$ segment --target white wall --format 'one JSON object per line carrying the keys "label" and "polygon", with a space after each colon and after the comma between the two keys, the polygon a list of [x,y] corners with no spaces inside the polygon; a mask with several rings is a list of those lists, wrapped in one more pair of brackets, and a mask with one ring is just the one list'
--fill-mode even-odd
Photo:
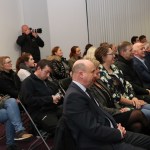
{"label": "white wall", "polygon": [[20,1],[21,0],[1,0],[0,3],[0,19],[1,17],[0,24],[0,56],[4,56],[5,55],[11,56],[13,62],[15,62],[17,57],[19,56],[19,51],[18,51],[15,43],[16,41],[18,29],[20,28],[19,26],[22,20],[21,21],[22,15],[22,5]]}
{"label": "white wall", "polygon": [[29,25],[33,28],[43,27],[43,33],[39,36],[41,36],[45,43],[45,44],[44,48],[41,48],[42,59],[51,54],[51,49],[55,46],[60,46],[62,49],[65,57],[69,59],[70,48],[75,45],[81,46],[82,51],[87,43],[86,11],[85,8],[85,0],[62,0],[64,1],[56,0],[23,0],[23,7],[24,23]]}
{"label": "white wall", "polygon": [[[39,34],[39,35],[43,40],[45,44],[46,45],[42,48],[40,48],[41,56],[41,58],[47,58],[45,57],[49,54],[50,44],[50,33],[49,26],[48,15],[47,4],[47,0],[22,0],[23,2],[23,10],[24,22],[21,24],[26,24],[33,28],[33,29],[42,28],[43,30],[42,34]],[[21,31],[20,32],[21,34]]]}
{"label": "white wall", "polygon": [[73,45],[79,45],[83,50],[87,42],[87,34],[86,21],[85,0],[62,0],[64,1],[57,0],[25,0],[19,1],[21,0],[0,0],[0,16],[1,20],[0,27],[1,34],[0,39],[0,56],[6,55],[10,56],[13,62],[13,66],[15,67],[16,60],[20,54],[20,47],[16,45],[16,41],[17,37],[21,34],[21,27],[23,24],[27,24],[33,28],[37,28],[41,27],[43,29],[43,33],[39,35],[45,41],[45,46],[42,48],[40,48],[42,58],[44,58],[49,55],[50,55],[52,47],[59,45],[62,49],[64,53],[64,56],[68,58],[70,49]]}
{"label": "white wall", "polygon": [[86,13],[85,4],[85,0],[47,0],[48,7],[49,21],[50,34],[51,48],[52,48],[55,46],[60,46],[62,49],[64,53],[64,56],[68,58],[70,51],[71,47],[74,46],[79,46],[83,52],[85,45],[86,45],[88,41],[87,34]]}

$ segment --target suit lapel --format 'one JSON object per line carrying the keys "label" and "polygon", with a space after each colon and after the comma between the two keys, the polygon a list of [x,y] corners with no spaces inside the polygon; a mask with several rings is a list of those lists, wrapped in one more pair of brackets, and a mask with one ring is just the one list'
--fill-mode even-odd
{"label": "suit lapel", "polygon": [[69,85],[71,86],[76,89],[77,89],[85,96],[90,100],[90,97],[77,85],[73,82]]}
{"label": "suit lapel", "polygon": [[116,127],[116,123],[112,116],[104,110],[101,106],[101,105],[98,106],[95,101],[93,97],[91,96],[89,97],[79,86],[72,82],[70,86],[74,87],[72,88],[77,88],[87,99],[89,103],[89,106],[93,112],[100,115],[100,116],[104,116],[104,118],[109,119],[112,123],[114,126],[115,127]]}
{"label": "suit lapel", "polygon": [[144,61],[145,64],[142,63],[138,58],[134,57],[134,58],[137,63],[137,64],[142,65],[149,73],[149,69],[147,63]]}

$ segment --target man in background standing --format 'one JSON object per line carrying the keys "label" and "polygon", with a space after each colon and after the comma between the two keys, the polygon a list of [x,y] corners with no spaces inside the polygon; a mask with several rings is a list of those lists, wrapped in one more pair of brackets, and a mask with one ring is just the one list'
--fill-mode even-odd
{"label": "man in background standing", "polygon": [[44,45],[44,41],[39,37],[37,32],[34,31],[36,30],[32,30],[32,29],[27,26],[29,25],[23,25],[22,28],[22,35],[18,36],[18,38],[16,42],[21,48],[21,54],[25,52],[25,53],[29,53],[32,54],[33,57],[36,63],[41,59],[40,51],[39,47],[43,47]]}

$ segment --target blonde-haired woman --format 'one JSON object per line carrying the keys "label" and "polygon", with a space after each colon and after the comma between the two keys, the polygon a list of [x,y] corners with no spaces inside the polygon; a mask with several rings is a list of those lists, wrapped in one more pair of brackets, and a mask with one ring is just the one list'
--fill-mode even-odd
{"label": "blonde-haired woman", "polygon": [[93,47],[90,47],[87,51],[86,55],[82,58],[86,59],[96,59],[95,56],[96,47],[92,46]]}
{"label": "blonde-haired woman", "polygon": [[[16,98],[18,98],[18,95],[20,87],[20,82],[19,78],[16,73],[12,70],[12,64],[11,60],[9,56],[4,56],[0,57],[0,94],[5,95],[9,95],[7,99],[4,101],[4,105],[0,108],[0,123],[5,123],[6,127],[6,139],[7,149],[10,150],[17,150],[17,148],[14,141],[15,135],[17,139],[18,140],[23,140],[31,137],[32,135],[26,133],[21,121],[20,114],[17,102],[16,103]],[[10,97],[12,98],[9,98]]]}

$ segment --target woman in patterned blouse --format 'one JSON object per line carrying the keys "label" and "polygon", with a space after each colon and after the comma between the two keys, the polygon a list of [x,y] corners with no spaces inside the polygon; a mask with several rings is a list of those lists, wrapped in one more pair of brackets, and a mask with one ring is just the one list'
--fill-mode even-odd
{"label": "woman in patterned blouse", "polygon": [[100,47],[96,49],[95,55],[96,59],[100,62],[100,66],[99,67],[100,71],[100,75],[101,79],[106,85],[112,94],[113,100],[115,104],[120,103],[123,107],[126,106],[127,108],[134,109],[141,109],[141,110],[148,119],[150,120],[150,104],[147,104],[145,101],[141,100],[140,100],[134,96],[134,92],[131,84],[127,81],[124,78],[122,71],[117,68],[113,63],[114,63],[114,56],[115,58],[113,51],[110,49],[112,48],[104,47]]}

